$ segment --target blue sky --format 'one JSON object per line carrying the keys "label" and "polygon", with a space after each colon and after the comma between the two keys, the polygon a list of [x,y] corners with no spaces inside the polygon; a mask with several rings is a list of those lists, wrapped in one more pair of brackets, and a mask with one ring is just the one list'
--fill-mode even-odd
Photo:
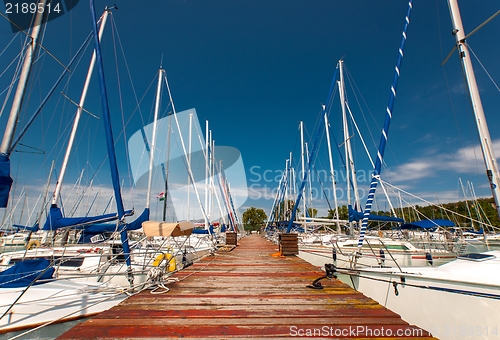
{"label": "blue sky", "polygon": [[[151,122],[157,70],[161,63],[167,74],[177,111],[195,108],[202,128],[208,119],[217,145],[237,148],[242,153],[250,199],[239,203],[244,207],[255,206],[269,211],[280,174],[291,151],[299,159],[298,124],[304,120],[306,140],[310,142],[339,59],[343,58],[348,74],[348,101],[371,154],[375,154],[385,113],[407,7],[406,1],[275,0],[271,1],[177,0],[137,2],[115,0],[118,10],[113,11],[113,23],[109,23],[102,42],[117,149],[121,175],[127,189],[132,182],[127,166],[125,142],[135,131]],[[473,183],[477,196],[490,196],[472,114],[457,55],[452,56],[445,66],[440,65],[454,45],[446,0],[414,2],[386,154],[386,166],[381,174],[386,181],[434,202],[444,202],[464,199],[458,178]],[[46,181],[52,159],[59,168],[74,107],[60,95],[61,90],[77,102],[91,52],[89,48],[66,87],[61,86],[22,142],[46,151],[44,155],[17,152],[13,156],[16,198],[22,188],[29,188],[36,198]],[[43,45],[63,63],[67,63],[91,29],[88,2],[81,0],[73,10],[47,24]],[[71,159],[66,191],[67,196],[84,167],[83,182],[89,182],[104,156],[102,128],[95,119],[85,115]],[[498,82],[500,75],[498,33],[500,29],[500,18],[496,18],[467,41],[491,77]],[[44,55],[36,65],[25,113],[28,117],[62,69],[49,55]],[[499,146],[498,91],[474,59],[479,84],[492,139]],[[498,2],[491,0],[460,0],[464,28],[469,32],[498,10]],[[360,189],[367,191],[371,166],[357,136],[352,138]],[[100,115],[98,84],[94,78],[85,107],[90,111]],[[3,72],[21,46],[21,40],[18,36],[0,57]],[[340,145],[342,138],[338,106],[331,112],[331,130]],[[328,170],[326,142],[323,137],[315,166],[319,170]],[[14,36],[6,20],[0,20],[0,41],[3,49]],[[94,188],[110,186],[105,164],[94,181]],[[2,103],[13,73],[10,67],[0,79]],[[313,205],[326,215],[327,205],[320,192]],[[143,198],[130,194],[128,203],[141,208]],[[96,12],[101,13],[107,2],[96,0]],[[335,162],[341,178],[343,169],[335,149]],[[0,122],[4,127],[8,110],[0,117]],[[26,210],[33,210],[36,203],[30,202]],[[381,199],[379,209],[387,208]]]}

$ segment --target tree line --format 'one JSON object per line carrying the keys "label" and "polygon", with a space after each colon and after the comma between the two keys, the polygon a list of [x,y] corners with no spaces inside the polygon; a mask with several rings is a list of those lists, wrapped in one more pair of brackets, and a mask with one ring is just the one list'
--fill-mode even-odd
{"label": "tree line", "polygon": [[[453,221],[457,227],[480,229],[478,223],[473,220],[499,227],[500,223],[493,198],[483,198],[473,201],[463,201],[441,204],[440,206],[434,205],[421,206],[417,205],[411,207],[397,208],[394,209],[397,216],[404,219],[405,222],[410,222],[428,219],[447,219]],[[268,217],[262,208],[249,207],[243,214],[243,221],[246,230],[258,230],[263,226]],[[282,202],[274,209],[273,216],[274,220],[289,220],[294,202],[289,202]],[[338,206],[338,214],[340,220],[348,220],[348,208],[346,205]],[[389,211],[372,211],[372,214],[380,216],[393,216],[393,213]],[[308,208],[308,217],[317,217],[317,209],[313,208]],[[334,218],[334,209],[328,209],[328,215],[323,217],[331,219]],[[297,216],[303,216],[299,208],[297,208]]]}

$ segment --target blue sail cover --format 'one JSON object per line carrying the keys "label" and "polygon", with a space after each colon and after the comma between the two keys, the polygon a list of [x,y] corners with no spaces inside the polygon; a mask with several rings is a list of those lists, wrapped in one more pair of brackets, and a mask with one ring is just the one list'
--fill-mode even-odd
{"label": "blue sail cover", "polygon": [[90,238],[99,234],[109,234],[114,232],[128,230],[128,231],[141,229],[142,223],[149,220],[150,212],[150,208],[145,208],[142,214],[136,219],[130,223],[117,225],[116,223],[98,223],[90,225],[84,228],[77,243],[82,244],[91,242]]}
{"label": "blue sail cover", "polygon": [[[40,280],[47,280],[51,279],[54,272],[54,267],[48,268],[50,266],[50,262],[45,259],[35,259],[33,260],[25,260],[17,263],[13,266],[1,272],[0,273],[0,288],[16,288],[29,286],[35,279]],[[36,278],[45,270],[46,270],[38,279]],[[36,281],[35,284],[44,283]]]}
{"label": "blue sail cover", "polygon": [[12,227],[17,229],[17,231],[21,230],[25,231],[37,232],[39,229],[39,223],[34,224],[36,225],[29,227],[31,226],[26,226],[15,224],[12,225]]}
{"label": "blue sail cover", "polygon": [[[371,214],[370,213],[368,220],[371,221],[395,222],[399,223],[403,223],[405,221],[401,218],[394,217],[388,216],[382,216]],[[354,221],[356,222],[362,220],[364,216],[362,212],[359,212],[353,209],[351,205],[348,205],[349,222],[353,222]]]}
{"label": "blue sail cover", "polygon": [[6,208],[8,203],[10,190],[12,185],[13,181],[10,175],[10,160],[8,155],[4,154],[0,154],[0,208]]}
{"label": "blue sail cover", "polygon": [[145,208],[143,212],[142,212],[140,216],[130,223],[127,223],[126,226],[126,230],[130,231],[133,230],[137,230],[141,228],[142,228],[142,223],[150,220],[150,210],[149,208]]}
{"label": "blue sail cover", "polygon": [[[51,206],[48,217],[42,229],[42,230],[47,231],[54,231],[62,228],[74,226],[77,227],[85,227],[86,225],[99,223],[112,221],[118,219],[118,215],[115,213],[108,214],[96,216],[86,217],[72,217],[70,218],[62,216],[62,212],[60,208],[56,206]],[[132,215],[133,211],[130,210],[125,212],[126,216]]]}
{"label": "blue sail cover", "polygon": [[478,230],[480,231],[477,231],[473,229],[466,230],[466,232],[478,235],[483,235],[484,233],[484,228],[482,227]]}
{"label": "blue sail cover", "polygon": [[209,227],[209,229],[204,229],[196,228],[192,230],[192,233],[195,234],[214,234],[214,229],[212,223]]}
{"label": "blue sail cover", "polygon": [[402,229],[410,230],[421,229],[431,230],[436,228],[440,226],[443,227],[454,227],[455,225],[452,221],[445,219],[438,219],[434,220],[424,220],[407,223],[402,225],[401,228]]}

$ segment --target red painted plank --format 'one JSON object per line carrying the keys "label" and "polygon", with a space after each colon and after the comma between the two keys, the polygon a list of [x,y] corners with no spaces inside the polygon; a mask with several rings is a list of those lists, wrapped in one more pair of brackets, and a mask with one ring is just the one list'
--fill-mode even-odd
{"label": "red painted plank", "polygon": [[411,337],[430,338],[426,331],[409,325],[396,314],[337,280],[322,280],[324,290],[313,290],[305,287],[315,279],[323,275],[323,271],[296,257],[275,257],[270,255],[277,252],[277,246],[255,235],[238,240],[239,245],[231,251],[208,257],[173,276],[180,282],[169,284],[170,291],[165,294],[155,295],[145,291],[131,297],[117,306],[79,325],[62,335],[58,339],[81,339],[98,338],[102,339],[133,338],[166,339],[184,337],[193,339],[220,338],[261,338],[269,339],[294,336],[299,337],[304,336],[330,338],[393,338],[406,339],[410,337],[403,332],[411,332]]}

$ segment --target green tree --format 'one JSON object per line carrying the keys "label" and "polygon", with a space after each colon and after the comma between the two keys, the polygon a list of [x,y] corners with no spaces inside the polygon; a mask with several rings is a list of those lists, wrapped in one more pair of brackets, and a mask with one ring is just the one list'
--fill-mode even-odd
{"label": "green tree", "polygon": [[308,216],[313,218],[317,216],[318,210],[315,208],[307,208]]}
{"label": "green tree", "polygon": [[[295,202],[291,200],[285,200],[287,201],[282,201],[275,207],[274,212],[274,219],[277,220],[289,220],[291,216],[292,211],[294,207]],[[300,208],[297,208],[296,214],[300,213]]]}
{"label": "green tree", "polygon": [[[339,219],[342,220],[348,220],[348,209],[346,205],[345,205],[338,207],[338,211]],[[334,210],[335,209],[329,209],[327,218],[332,219],[335,217]]]}
{"label": "green tree", "polygon": [[250,207],[244,212],[242,216],[243,222],[245,226],[245,229],[252,230],[259,230],[267,218],[267,216],[263,209],[252,207]]}

